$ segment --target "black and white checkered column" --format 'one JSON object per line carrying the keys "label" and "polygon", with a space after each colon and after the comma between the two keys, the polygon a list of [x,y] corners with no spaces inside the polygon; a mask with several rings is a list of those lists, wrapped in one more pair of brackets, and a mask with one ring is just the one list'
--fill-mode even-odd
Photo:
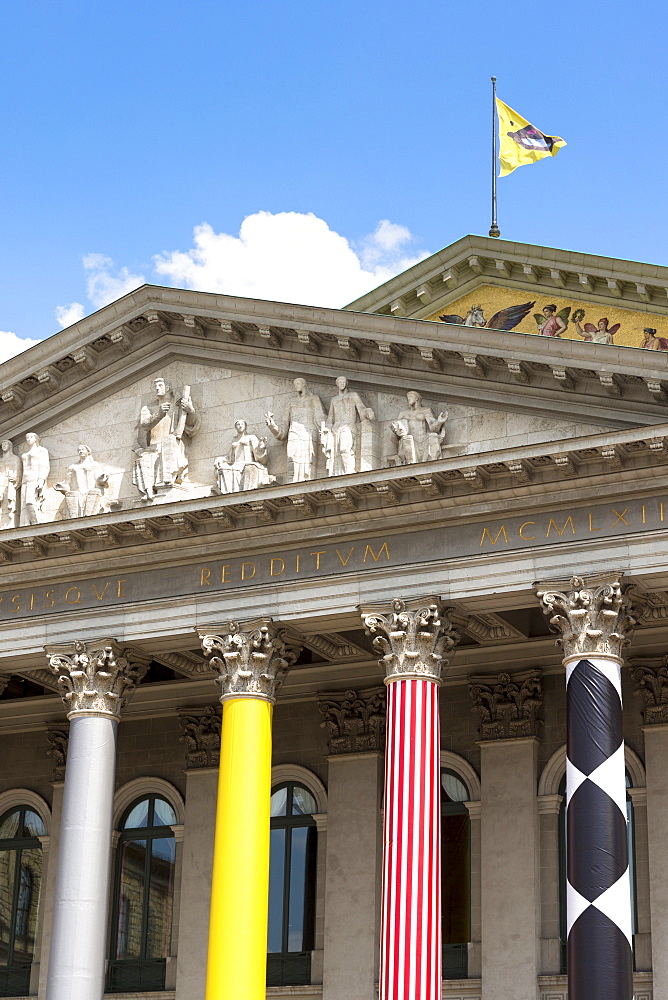
{"label": "black and white checkered column", "polygon": [[573,577],[569,593],[538,591],[544,608],[564,649],[567,691],[567,907],[569,1000],[632,1000],[632,931],[627,830],[625,767],[622,718],[621,649],[634,622],[617,579],[587,588],[581,578]]}

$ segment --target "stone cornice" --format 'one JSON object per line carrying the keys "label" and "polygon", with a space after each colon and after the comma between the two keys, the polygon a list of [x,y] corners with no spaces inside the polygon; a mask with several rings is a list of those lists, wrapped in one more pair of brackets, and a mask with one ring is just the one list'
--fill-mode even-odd
{"label": "stone cornice", "polygon": [[260,530],[263,525],[302,523],[305,508],[314,524],[321,518],[366,519],[370,512],[409,504],[414,512],[417,504],[432,508],[454,499],[479,496],[490,500],[521,487],[526,495],[563,489],[566,480],[570,490],[593,475],[636,480],[643,470],[668,473],[668,423],[656,427],[612,432],[562,441],[455,457],[426,463],[295,484],[283,484],[263,489],[260,496],[253,492],[179,502],[129,511],[114,511],[84,518],[4,530],[0,534],[0,563],[21,566],[28,563],[66,555],[71,563],[97,552],[128,550],[135,547],[204,539],[213,534]]}
{"label": "stone cornice", "polygon": [[555,295],[566,290],[585,300],[613,303],[618,306],[662,314],[668,313],[668,268],[652,264],[622,260],[477,236],[467,236],[416,265],[348,305],[346,309],[416,316],[433,313],[435,300],[442,302],[464,295],[474,284],[511,284],[515,287],[526,287],[527,291]]}

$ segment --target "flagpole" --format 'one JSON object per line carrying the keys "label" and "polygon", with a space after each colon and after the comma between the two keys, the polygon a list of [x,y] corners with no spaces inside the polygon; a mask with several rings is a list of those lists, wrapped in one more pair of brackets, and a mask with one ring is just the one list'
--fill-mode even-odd
{"label": "flagpole", "polygon": [[496,77],[491,76],[492,88],[492,216],[491,227],[489,231],[489,236],[497,238],[500,237],[500,230],[497,223],[497,178],[496,171],[497,149],[497,125],[496,102]]}

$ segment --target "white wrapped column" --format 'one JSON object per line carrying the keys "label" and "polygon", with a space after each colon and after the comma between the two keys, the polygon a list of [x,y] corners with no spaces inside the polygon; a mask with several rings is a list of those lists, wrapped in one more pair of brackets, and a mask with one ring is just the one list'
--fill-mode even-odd
{"label": "white wrapped column", "polygon": [[106,951],[117,726],[125,700],[148,667],[148,659],[120,649],[112,639],[102,644],[75,642],[73,647],[47,649],[48,663],[61,684],[70,722],[70,731],[62,810],[46,999],[51,1000],[99,1000],[103,997]]}

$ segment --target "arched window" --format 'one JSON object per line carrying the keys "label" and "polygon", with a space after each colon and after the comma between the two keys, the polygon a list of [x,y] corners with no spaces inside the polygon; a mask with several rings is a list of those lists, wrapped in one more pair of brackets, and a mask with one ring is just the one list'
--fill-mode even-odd
{"label": "arched window", "polygon": [[26,995],[29,991],[30,971],[34,957],[43,856],[41,843],[38,838],[46,833],[43,821],[38,814],[27,806],[20,806],[5,813],[0,819],[0,995],[7,997]]}
{"label": "arched window", "polygon": [[470,827],[468,811],[464,803],[470,799],[469,791],[460,776],[445,767],[441,772],[441,813],[442,835],[441,839],[443,979],[466,978],[468,966],[468,943],[470,935]]}
{"label": "arched window", "polygon": [[[567,973],[567,928],[566,893],[567,875],[566,850],[566,776],[564,775],[559,786],[559,793],[562,797],[559,819],[559,863],[560,869],[559,890],[561,954],[561,973]],[[627,824],[627,844],[628,848],[631,904],[632,934],[637,934],[637,904],[634,812],[631,798],[627,791],[626,802]],[[626,776],[626,789],[632,788],[632,782],[628,770]]]}
{"label": "arched window", "polygon": [[315,799],[310,791],[297,782],[285,782],[274,788],[271,798],[271,849],[270,874],[267,986],[310,984],[311,966],[311,952],[314,946],[316,870],[316,825],[312,815],[318,810]]}
{"label": "arched window", "polygon": [[117,853],[112,916],[109,973],[109,990],[117,992],[164,990],[166,962],[170,949],[174,889],[175,837],[171,827],[177,822],[173,807],[158,794],[149,794],[136,801],[125,812],[121,821],[121,830]]}

